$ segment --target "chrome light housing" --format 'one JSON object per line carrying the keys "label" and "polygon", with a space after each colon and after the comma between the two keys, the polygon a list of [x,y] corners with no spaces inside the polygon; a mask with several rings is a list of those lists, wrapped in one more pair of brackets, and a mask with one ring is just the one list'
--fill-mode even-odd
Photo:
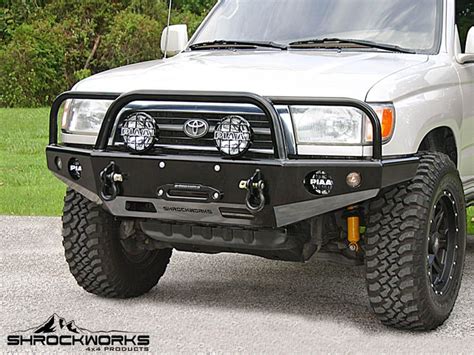
{"label": "chrome light housing", "polygon": [[86,135],[95,136],[98,134],[106,113],[113,101],[109,100],[87,100],[75,99],[73,100],[68,100],[65,105],[62,120],[62,131],[65,133]]}

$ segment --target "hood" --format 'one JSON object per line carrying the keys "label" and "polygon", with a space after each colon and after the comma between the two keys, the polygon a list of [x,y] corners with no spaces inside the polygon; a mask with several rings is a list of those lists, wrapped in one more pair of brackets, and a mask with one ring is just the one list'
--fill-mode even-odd
{"label": "hood", "polygon": [[410,67],[427,61],[428,57],[424,55],[398,54],[386,52],[358,52],[312,51],[228,51],[185,52],[171,59],[146,62],[115,69],[96,75],[82,81],[75,86],[74,90],[122,93],[137,90],[172,90],[252,92],[264,96],[346,97],[364,100],[371,88],[385,77]]}

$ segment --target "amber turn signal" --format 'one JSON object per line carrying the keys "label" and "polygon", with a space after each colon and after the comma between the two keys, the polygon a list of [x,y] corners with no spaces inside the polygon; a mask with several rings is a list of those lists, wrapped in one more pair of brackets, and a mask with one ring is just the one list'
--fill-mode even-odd
{"label": "amber turn signal", "polygon": [[[372,105],[372,106],[378,117],[381,123],[382,129],[382,141],[387,142],[392,136],[394,131],[395,125],[395,108],[391,105]],[[372,142],[373,137],[372,125],[369,119],[366,119],[365,138],[365,143]]]}

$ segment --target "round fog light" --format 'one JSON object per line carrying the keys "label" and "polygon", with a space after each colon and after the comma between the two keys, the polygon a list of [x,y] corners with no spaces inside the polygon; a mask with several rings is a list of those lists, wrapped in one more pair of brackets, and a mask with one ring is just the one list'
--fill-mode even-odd
{"label": "round fog light", "polygon": [[82,166],[78,160],[79,159],[73,158],[69,161],[68,168],[68,170],[70,175],[74,180],[78,180],[81,178],[82,172]]}
{"label": "round fog light", "polygon": [[353,173],[348,174],[346,178],[346,182],[348,186],[352,188],[356,188],[360,186],[361,184],[361,176],[360,174],[356,172],[351,172]]}
{"label": "round fog light", "polygon": [[245,154],[252,144],[252,140],[253,132],[250,123],[244,118],[240,116],[233,115],[224,117],[214,130],[214,140],[219,151],[226,156],[230,156],[237,157]]}
{"label": "round fog light", "polygon": [[143,112],[138,112],[130,115],[125,119],[121,128],[120,133],[124,142],[131,151],[136,152],[144,152],[153,147],[155,140],[157,140],[158,128],[153,117]]}

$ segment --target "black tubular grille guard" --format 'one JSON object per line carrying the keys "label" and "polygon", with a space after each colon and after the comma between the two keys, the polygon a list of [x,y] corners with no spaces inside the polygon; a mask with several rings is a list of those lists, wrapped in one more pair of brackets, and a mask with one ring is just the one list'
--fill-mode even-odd
{"label": "black tubular grille guard", "polygon": [[58,145],[58,113],[63,102],[70,99],[114,100],[105,116],[94,148],[99,151],[105,151],[115,123],[116,118],[122,109],[133,101],[157,101],[180,102],[205,102],[237,104],[252,104],[261,109],[271,124],[272,137],[276,158],[281,159],[287,158],[282,124],[275,105],[334,106],[353,107],[362,111],[371,121],[373,132],[373,160],[382,160],[382,133],[381,124],[377,115],[370,105],[358,100],[347,98],[322,98],[300,97],[263,97],[252,93],[238,92],[205,92],[183,91],[135,91],[123,94],[113,93],[87,92],[69,91],[58,96],[53,103],[50,114],[50,130],[49,145]]}

